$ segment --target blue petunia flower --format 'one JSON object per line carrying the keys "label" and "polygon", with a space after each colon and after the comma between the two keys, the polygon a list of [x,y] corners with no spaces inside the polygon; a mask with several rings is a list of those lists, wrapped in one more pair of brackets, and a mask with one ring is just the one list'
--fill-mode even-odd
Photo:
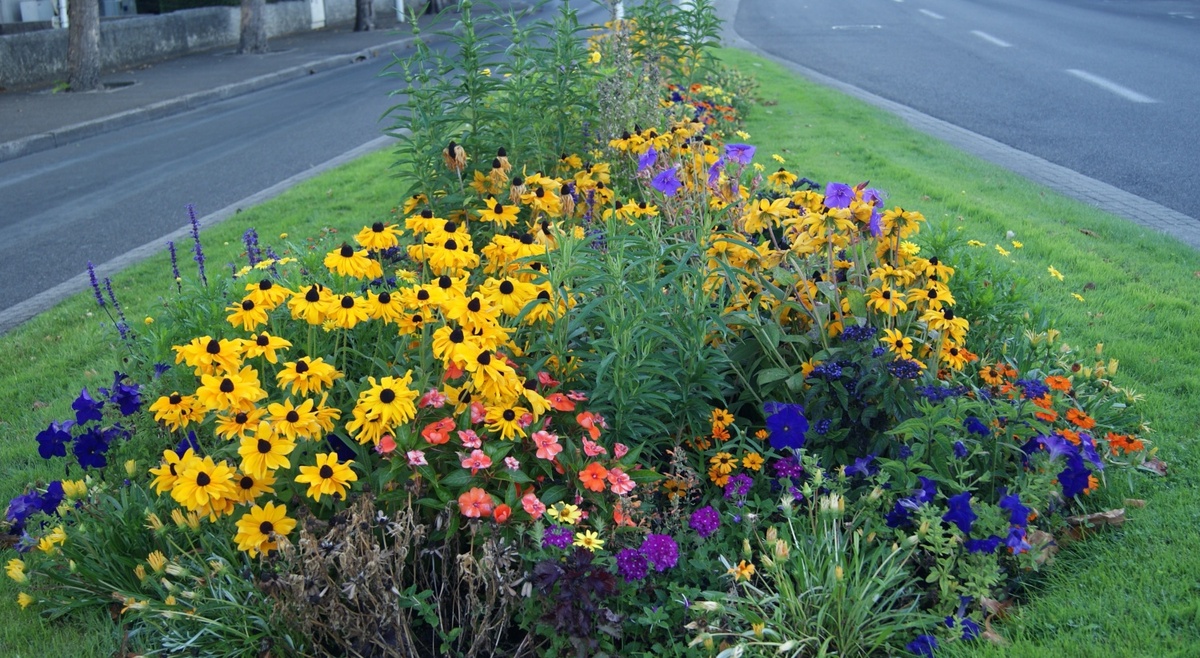
{"label": "blue petunia flower", "polygon": [[1077,454],[1073,454],[1067,457],[1066,468],[1057,475],[1065,497],[1072,498],[1083,492],[1089,486],[1089,477],[1091,473],[1086,467],[1081,456]]}
{"label": "blue petunia flower", "polygon": [[1095,443],[1092,436],[1087,433],[1080,433],[1081,447],[1083,457],[1087,459],[1098,471],[1103,469],[1103,463],[1096,450]]}
{"label": "blue petunia flower", "polygon": [[949,498],[947,502],[949,510],[942,518],[945,522],[955,524],[964,535],[969,535],[974,522],[978,517],[972,509],[970,503],[971,493],[968,491]]}
{"label": "blue petunia flower", "polygon": [[103,403],[95,400],[91,397],[86,387],[84,387],[80,394],[72,404],[72,408],[76,411],[76,421],[78,425],[83,425],[91,421],[98,421],[102,420],[102,411]]}
{"label": "blue petunia flower", "polygon": [[773,402],[769,402],[764,405],[764,412],[768,415],[766,421],[766,427],[769,433],[770,443],[774,449],[781,450],[788,448],[795,450],[802,448],[805,442],[805,434],[810,426],[804,415],[804,410],[802,405]]}
{"label": "blue petunia flower", "polygon": [[960,441],[956,441],[952,448],[954,454],[956,458],[961,459],[965,458],[970,453],[964,443]]}
{"label": "blue petunia flower", "polygon": [[69,430],[75,423],[70,420],[60,423],[56,421],[50,423],[47,429],[39,433],[36,437],[39,455],[44,459],[49,459],[56,456],[61,457],[66,457],[66,444],[73,440]]}
{"label": "blue petunia flower", "polygon": [[56,513],[57,509],[64,499],[65,494],[61,480],[56,480],[49,484],[46,491],[41,498],[41,510],[47,515]]}
{"label": "blue petunia flower", "polygon": [[996,535],[992,535],[983,539],[968,539],[963,543],[969,553],[984,553],[989,554],[995,552],[1001,543],[1001,538]]}
{"label": "blue petunia flower", "polygon": [[847,466],[844,471],[846,476],[851,477],[857,475],[868,476],[872,474],[875,470],[871,462],[877,457],[873,453],[860,458],[856,458],[851,465]]}
{"label": "blue petunia flower", "polygon": [[677,171],[678,167],[672,167],[657,175],[651,182],[651,186],[658,191],[668,197],[676,195],[682,186],[682,184],[677,175]]}
{"label": "blue petunia flower", "polygon": [[930,635],[922,634],[905,646],[907,650],[916,655],[931,658],[938,646],[936,638]]}
{"label": "blue petunia flower", "polygon": [[974,416],[968,416],[963,422],[964,428],[970,433],[976,434],[982,437],[987,437],[990,433],[990,429],[984,423]]}
{"label": "blue petunia flower", "polygon": [[843,183],[829,182],[826,187],[824,203],[828,208],[847,208],[855,198],[855,191],[849,186]]}
{"label": "blue petunia flower", "polygon": [[97,427],[91,427],[75,439],[73,451],[81,467],[86,468],[104,468],[107,464],[106,453],[109,447],[109,438],[104,431]]}
{"label": "blue petunia flower", "polygon": [[1013,526],[1010,529],[1007,537],[1005,541],[1005,545],[1012,550],[1015,555],[1029,551],[1033,547],[1026,541],[1026,530],[1022,527]]}
{"label": "blue petunia flower", "polygon": [[107,397],[109,402],[118,407],[122,416],[128,416],[138,411],[141,407],[140,386],[135,383],[126,384],[122,383],[128,376],[118,371],[114,373],[114,382],[111,389],[100,389],[101,395]]}
{"label": "blue petunia flower", "polygon": [[1002,496],[999,503],[999,507],[1010,512],[1010,524],[1024,528],[1027,526],[1030,509],[1022,504],[1017,494],[1003,495],[1006,492],[1002,491]]}

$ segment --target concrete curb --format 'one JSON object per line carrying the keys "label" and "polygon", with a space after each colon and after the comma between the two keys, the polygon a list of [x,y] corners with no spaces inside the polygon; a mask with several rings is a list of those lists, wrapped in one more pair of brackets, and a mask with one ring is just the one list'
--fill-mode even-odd
{"label": "concrete curb", "polygon": [[[290,177],[265,189],[237,201],[199,219],[202,229],[206,230],[231,218],[246,208],[260,204],[281,194],[297,184],[367,154],[387,147],[395,143],[395,138],[388,136],[380,136],[362,145]],[[26,300],[0,311],[0,335],[4,334],[43,312],[51,309],[64,299],[90,287],[90,281],[87,273],[82,273]],[[148,258],[164,250],[167,242],[190,239],[192,229],[189,224],[137,247],[95,267],[98,277],[112,276],[123,269]]]}
{"label": "concrete curb", "polygon": [[414,37],[406,37],[349,53],[335,55],[241,81],[153,103],[96,119],[66,126],[55,130],[0,143],[0,162],[55,148],[93,136],[148,121],[180,113],[222,100],[242,95],[320,72],[365,61],[379,56],[380,51],[396,48],[412,42]]}
{"label": "concrete curb", "polygon": [[981,159],[997,165],[1057,192],[1144,227],[1167,234],[1196,249],[1200,249],[1200,220],[1191,217],[1157,203],[966,129],[936,118],[795,63],[767,53],[739,35],[733,24],[741,0],[716,0],[716,14],[723,22],[722,40],[727,45],[748,51],[784,66],[813,82],[839,91],[899,117],[911,127]]}

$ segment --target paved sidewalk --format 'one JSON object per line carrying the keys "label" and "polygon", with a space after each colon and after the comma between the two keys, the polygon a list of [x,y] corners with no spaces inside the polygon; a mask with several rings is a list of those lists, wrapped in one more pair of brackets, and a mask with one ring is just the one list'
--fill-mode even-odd
{"label": "paved sidewalk", "polygon": [[[377,30],[355,33],[352,23],[271,39],[269,53],[258,55],[237,55],[235,46],[203,51],[173,59],[105,73],[101,81],[108,84],[133,83],[109,90],[78,94],[53,93],[51,89],[0,92],[0,161],[55,147],[104,132],[175,113],[332,68],[373,60],[371,66],[380,66],[380,59],[406,55],[412,41],[411,26],[397,23],[394,15],[377,16]],[[423,23],[432,17],[421,17]]]}

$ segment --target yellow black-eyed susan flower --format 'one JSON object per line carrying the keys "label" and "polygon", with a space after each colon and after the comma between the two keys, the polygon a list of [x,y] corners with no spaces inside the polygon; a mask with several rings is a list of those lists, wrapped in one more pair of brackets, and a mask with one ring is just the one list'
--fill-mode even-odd
{"label": "yellow black-eyed susan flower", "polygon": [[339,463],[337,453],[321,453],[316,456],[316,464],[311,466],[299,466],[300,474],[295,480],[298,484],[309,484],[306,495],[319,502],[322,496],[328,495],[344,499],[350,484],[358,479],[357,474],[349,467],[354,463],[352,459]]}
{"label": "yellow black-eyed susan flower", "polygon": [[295,449],[296,444],[285,436],[275,435],[268,422],[261,422],[253,435],[244,436],[241,440],[238,452],[242,459],[240,467],[242,472],[261,478],[278,468],[291,468],[291,463],[287,456]]}
{"label": "yellow black-eyed susan flower", "polygon": [[255,557],[260,553],[265,554],[278,548],[278,538],[288,535],[295,527],[296,521],[287,516],[287,509],[285,505],[276,505],[271,501],[264,506],[255,505],[237,521],[238,531],[234,538],[239,550],[246,551],[251,558]]}
{"label": "yellow black-eyed susan flower", "polygon": [[293,362],[287,362],[276,376],[279,387],[283,389],[290,387],[293,393],[301,395],[307,395],[321,391],[331,386],[334,380],[344,376],[320,357],[313,359],[302,357]]}

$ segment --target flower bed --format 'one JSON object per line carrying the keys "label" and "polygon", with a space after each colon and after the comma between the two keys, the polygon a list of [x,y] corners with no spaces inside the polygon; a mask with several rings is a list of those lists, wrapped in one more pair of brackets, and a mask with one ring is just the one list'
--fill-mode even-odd
{"label": "flower bed", "polygon": [[[566,8],[541,47],[520,39],[506,61],[493,57],[465,11],[459,73],[450,75],[437,54],[423,48],[401,68],[411,95],[397,113],[408,170],[403,204],[365,227],[338,227],[270,247],[248,230],[244,266],[226,277],[207,270],[198,228],[193,236],[197,278],[181,278],[155,322],[135,331],[118,318],[133,366],[97,395],[81,392],[73,420],[53,424],[37,437],[41,457],[78,465],[88,476],[33,488],[8,506],[13,530],[29,529],[26,558],[9,561],[9,577],[35,585],[21,601],[57,613],[113,602],[132,622],[135,645],[169,654],[196,649],[207,655],[550,655],[755,653],[880,655],[989,636],[987,617],[1074,532],[1107,470],[1140,464],[1146,449],[1132,397],[1105,378],[1118,366],[1061,349],[1057,332],[1026,314],[1018,285],[985,267],[968,244],[867,186],[801,180],[777,154],[769,173],[735,123],[745,81],[713,67],[705,50],[716,30],[709,5],[700,1],[692,13],[655,3],[586,46]],[[120,314],[115,298],[96,284],[99,304]],[[618,124],[599,105],[627,110]]]}

